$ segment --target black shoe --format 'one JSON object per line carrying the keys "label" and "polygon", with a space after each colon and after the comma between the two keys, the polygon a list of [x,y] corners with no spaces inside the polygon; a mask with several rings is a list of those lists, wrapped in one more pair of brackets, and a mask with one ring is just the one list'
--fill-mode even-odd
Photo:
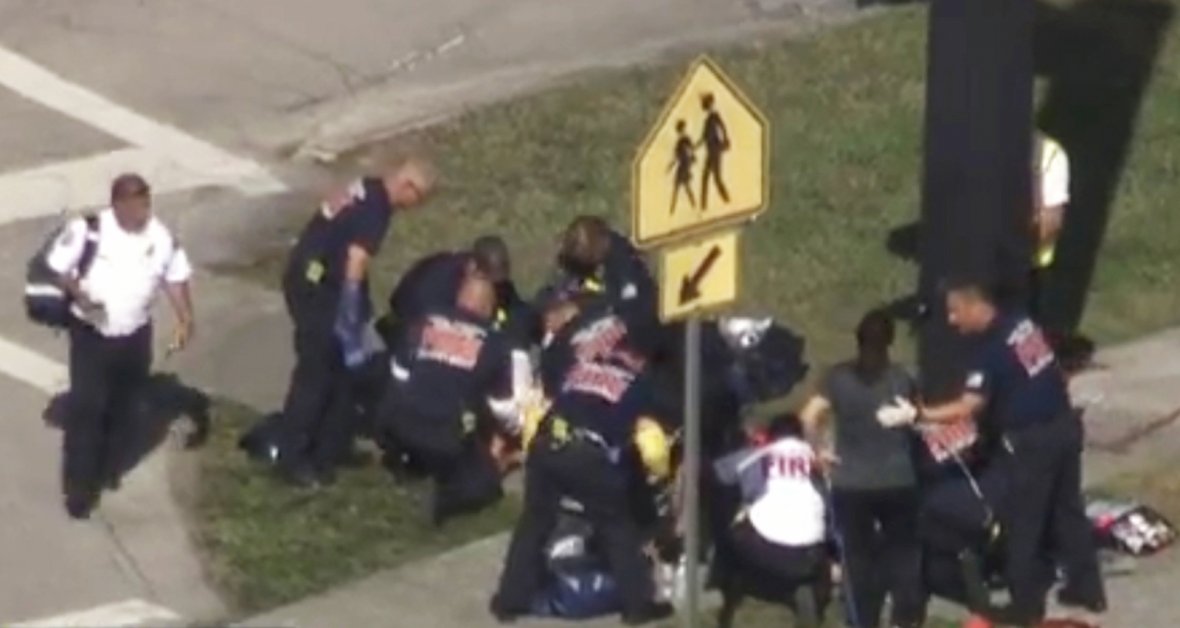
{"label": "black shoe", "polygon": [[1077,595],[1068,589],[1068,585],[1059,590],[1057,594],[1057,602],[1062,606],[1071,609],[1078,609],[1095,614],[1101,614],[1107,611],[1106,603],[1102,601],[1096,604],[1083,602],[1083,596]]}
{"label": "black shoe", "polygon": [[97,498],[90,495],[75,494],[66,496],[65,501],[65,506],[68,516],[75,520],[88,520],[97,503]]}
{"label": "black shoe", "polygon": [[121,487],[121,479],[117,474],[108,478],[104,483],[104,489],[111,491],[118,491]]}
{"label": "black shoe", "polygon": [[664,602],[653,602],[637,611],[624,612],[621,619],[624,625],[641,625],[671,617],[674,613],[674,609],[672,605]]}
{"label": "black shoe", "polygon": [[500,598],[497,593],[492,598],[489,604],[489,611],[498,623],[504,624],[513,623],[526,613],[520,612],[506,607],[500,602]]}

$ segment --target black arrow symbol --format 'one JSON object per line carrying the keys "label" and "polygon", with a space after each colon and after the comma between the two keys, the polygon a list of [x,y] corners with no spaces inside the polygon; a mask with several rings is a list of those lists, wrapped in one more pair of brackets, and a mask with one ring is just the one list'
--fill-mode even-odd
{"label": "black arrow symbol", "polygon": [[720,256],[722,251],[720,245],[714,245],[697,268],[693,274],[683,277],[679,297],[680,305],[683,305],[700,297],[700,285]]}

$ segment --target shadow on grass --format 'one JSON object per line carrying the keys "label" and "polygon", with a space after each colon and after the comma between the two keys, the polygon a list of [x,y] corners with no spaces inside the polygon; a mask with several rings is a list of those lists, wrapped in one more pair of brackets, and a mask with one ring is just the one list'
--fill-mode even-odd
{"label": "shadow on grass", "polygon": [[211,413],[217,429],[213,431],[199,461],[200,482],[193,507],[197,540],[206,557],[208,571],[237,614],[246,615],[274,608],[379,571],[450,549],[507,529],[515,519],[518,505],[511,496],[487,511],[451,522],[437,530],[427,525],[422,504],[427,493],[425,484],[396,485],[378,465],[342,470],[335,486],[315,492],[294,490],[278,483],[267,468],[252,462],[237,447],[238,438],[262,417],[257,411],[230,401],[214,400]]}

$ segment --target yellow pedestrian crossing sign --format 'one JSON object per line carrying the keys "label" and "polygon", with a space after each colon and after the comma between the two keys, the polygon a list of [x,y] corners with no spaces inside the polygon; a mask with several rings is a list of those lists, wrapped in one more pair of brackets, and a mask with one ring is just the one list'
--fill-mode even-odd
{"label": "yellow pedestrian crossing sign", "polygon": [[660,249],[659,278],[660,293],[659,304],[660,320],[667,322],[682,319],[731,304],[738,298],[740,264],[739,231],[734,229],[686,243],[678,243]]}
{"label": "yellow pedestrian crossing sign", "polygon": [[679,238],[754,217],[764,209],[768,200],[769,126],[764,116],[711,60],[703,56],[694,63],[640,148],[633,165],[632,215],[633,219],[632,238],[639,247],[648,248]]}

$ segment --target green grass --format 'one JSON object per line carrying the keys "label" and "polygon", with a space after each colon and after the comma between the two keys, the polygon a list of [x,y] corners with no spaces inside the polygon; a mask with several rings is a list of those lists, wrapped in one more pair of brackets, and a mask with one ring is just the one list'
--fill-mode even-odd
{"label": "green grass", "polygon": [[1150,469],[1132,471],[1117,475],[1101,485],[1096,494],[1111,496],[1115,498],[1136,501],[1149,506],[1173,522],[1180,521],[1180,475],[1171,464],[1159,465]]}
{"label": "green grass", "polygon": [[[766,43],[716,52],[715,58],[765,111],[773,126],[771,207],[745,234],[744,284],[738,309],[773,314],[807,337],[810,361],[819,368],[851,351],[850,329],[865,310],[911,292],[917,269],[886,251],[887,232],[915,220],[918,212],[925,67],[925,9],[903,8],[802,41]],[[424,148],[440,165],[444,178],[439,195],[418,214],[399,217],[374,270],[374,292],[381,298],[414,259],[438,249],[463,246],[480,233],[499,232],[512,244],[519,284],[530,289],[547,273],[559,230],[577,213],[603,214],[625,230],[628,220],[630,166],[635,149],[688,64],[676,64],[590,74],[562,87],[472,113],[419,134],[369,146],[341,160],[341,173],[362,171],[409,146]],[[338,491],[307,502],[275,489],[231,452],[231,437],[223,429],[205,464],[205,528],[220,579],[246,607],[266,605],[448,544],[404,520],[405,500],[373,473],[350,474]],[[1180,95],[1180,36],[1170,31],[1136,123],[1131,148],[1115,194],[1082,328],[1099,342],[1117,342],[1180,322]],[[1123,76],[1089,71],[1089,109],[1057,112],[1059,126],[1078,126],[1086,115],[1086,132],[1101,137],[1102,94],[1117,93]],[[282,257],[269,251],[238,270],[274,287]],[[1084,19],[1096,30],[1118,22],[1099,12]],[[1132,52],[1141,42],[1134,34],[1120,33],[1119,44]],[[293,212],[292,234],[300,227],[306,212]],[[469,525],[473,534],[487,521]]]}
{"label": "green grass", "polygon": [[[908,8],[829,31],[806,41],[766,43],[714,55],[768,116],[773,128],[771,205],[765,215],[745,233],[744,286],[738,309],[772,313],[805,334],[814,363],[827,364],[850,350],[850,329],[864,310],[911,292],[917,269],[887,252],[884,243],[889,230],[916,220],[919,197],[925,58],[925,9]],[[557,233],[576,213],[604,214],[625,231],[628,224],[630,166],[635,149],[687,65],[675,64],[594,74],[563,87],[472,113],[419,134],[366,147],[341,160],[341,171],[356,173],[409,146],[422,147],[437,158],[445,178],[439,196],[421,213],[396,219],[390,240],[375,269],[374,290],[383,296],[412,260],[443,247],[461,247],[482,232],[500,232],[512,244],[521,285],[534,287],[547,271]],[[1172,30],[1145,99],[1100,256],[1083,328],[1099,341],[1117,341],[1177,323],[1180,318],[1180,198],[1180,108],[1180,58]],[[248,273],[273,286],[281,258],[270,255],[254,262]],[[1096,76],[1095,89],[1116,89],[1121,76]]]}
{"label": "green grass", "polygon": [[208,558],[210,574],[237,614],[247,614],[289,603],[340,583],[484,537],[507,527],[516,518],[517,502],[510,498],[485,513],[448,523],[440,532],[426,525],[420,501],[429,488],[423,484],[401,489],[377,466],[343,471],[336,486],[312,493],[285,487],[236,449],[236,438],[259,418],[257,412],[224,400],[214,406],[212,434],[202,453],[199,485],[195,503],[198,541]]}

